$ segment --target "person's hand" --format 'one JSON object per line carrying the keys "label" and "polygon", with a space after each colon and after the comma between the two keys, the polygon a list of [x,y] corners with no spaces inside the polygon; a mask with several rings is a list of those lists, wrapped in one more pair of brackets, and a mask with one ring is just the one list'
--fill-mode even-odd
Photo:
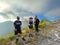
{"label": "person's hand", "polygon": [[34,22],[33,24],[35,24]]}
{"label": "person's hand", "polygon": [[21,25],[20,28],[22,27]]}
{"label": "person's hand", "polygon": [[30,24],[27,25],[30,26]]}
{"label": "person's hand", "polygon": [[17,31],[17,29],[14,29],[14,31]]}
{"label": "person's hand", "polygon": [[34,25],[36,24],[34,23],[33,23]]}

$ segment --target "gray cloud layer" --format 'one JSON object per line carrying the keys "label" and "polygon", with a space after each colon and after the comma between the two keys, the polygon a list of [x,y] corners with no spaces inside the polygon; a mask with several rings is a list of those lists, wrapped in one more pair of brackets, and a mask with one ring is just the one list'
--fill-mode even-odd
{"label": "gray cloud layer", "polygon": [[1,13],[0,11],[0,15],[2,15],[6,17],[7,15],[7,18],[9,14],[14,16],[18,15],[23,16],[28,16],[32,15],[32,16],[36,14],[34,13],[41,13],[48,17],[53,17],[60,16],[60,0],[0,0],[0,2],[3,2],[9,5],[10,7],[6,9],[4,9]]}

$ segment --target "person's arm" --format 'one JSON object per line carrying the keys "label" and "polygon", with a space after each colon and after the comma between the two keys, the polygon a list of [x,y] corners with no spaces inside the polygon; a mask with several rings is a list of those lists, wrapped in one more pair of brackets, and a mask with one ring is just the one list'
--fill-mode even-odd
{"label": "person's arm", "polygon": [[41,22],[39,20],[38,18],[38,22]]}
{"label": "person's arm", "polygon": [[14,31],[16,31],[15,22],[14,22],[13,26],[14,24]]}
{"label": "person's arm", "polygon": [[22,26],[22,22],[20,20],[21,25],[20,23],[20,29]]}
{"label": "person's arm", "polygon": [[40,22],[38,18],[38,20],[38,25]]}
{"label": "person's arm", "polygon": [[33,23],[35,26],[35,21],[36,23],[35,19]]}

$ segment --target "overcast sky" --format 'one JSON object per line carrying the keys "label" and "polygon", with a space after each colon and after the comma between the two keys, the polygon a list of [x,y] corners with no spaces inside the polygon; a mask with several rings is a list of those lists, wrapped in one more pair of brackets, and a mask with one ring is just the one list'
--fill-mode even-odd
{"label": "overcast sky", "polygon": [[54,19],[59,17],[60,19],[59,15],[60,17],[60,0],[0,0],[0,22],[2,22],[10,19],[11,17],[12,20],[16,18],[15,17],[18,15],[21,17],[23,17],[27,19],[28,17],[26,16],[32,16],[36,15],[45,17],[50,18],[54,18]]}

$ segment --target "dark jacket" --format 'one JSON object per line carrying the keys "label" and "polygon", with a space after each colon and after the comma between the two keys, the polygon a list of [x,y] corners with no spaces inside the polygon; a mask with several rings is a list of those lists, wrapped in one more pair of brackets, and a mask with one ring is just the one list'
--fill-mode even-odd
{"label": "dark jacket", "polygon": [[40,21],[39,20],[38,18],[34,23],[35,23],[35,26],[38,26]]}

